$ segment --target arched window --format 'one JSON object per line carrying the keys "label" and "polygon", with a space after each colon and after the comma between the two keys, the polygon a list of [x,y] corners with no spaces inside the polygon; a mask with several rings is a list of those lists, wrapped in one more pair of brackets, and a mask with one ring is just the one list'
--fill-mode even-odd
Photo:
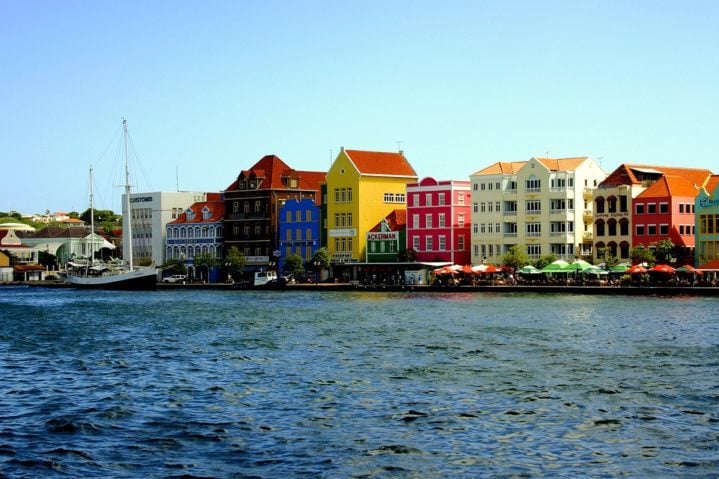
{"label": "arched window", "polygon": [[595,213],[604,213],[605,211],[605,202],[604,198],[600,196],[595,199]]}
{"label": "arched window", "polygon": [[595,224],[596,236],[605,236],[605,221],[600,219],[595,221]]}
{"label": "arched window", "polygon": [[622,241],[619,246],[620,252],[619,258],[623,259],[628,259],[629,257],[630,247],[628,242],[624,241]]}
{"label": "arched window", "polygon": [[607,232],[608,236],[616,236],[617,234],[617,221],[613,218],[608,220],[607,225]]}

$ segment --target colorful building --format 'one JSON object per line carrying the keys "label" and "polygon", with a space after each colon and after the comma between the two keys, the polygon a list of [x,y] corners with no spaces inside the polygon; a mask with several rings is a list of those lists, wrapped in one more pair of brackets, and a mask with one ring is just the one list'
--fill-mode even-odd
{"label": "colorful building", "polygon": [[342,148],[327,174],[327,222],[328,250],[332,263],[336,265],[349,262],[357,262],[366,258],[366,233],[382,219],[388,216],[394,209],[406,207],[406,185],[417,181],[417,175],[401,151],[397,153],[354,150],[346,150]]}
{"label": "colorful building", "polygon": [[247,262],[247,272],[276,267],[281,254],[279,231],[279,209],[283,201],[291,199],[301,200],[307,198],[319,204],[320,196],[320,185],[325,179],[325,172],[300,171],[292,169],[276,155],[269,155],[262,158],[248,170],[243,170],[224,192],[225,204],[224,231],[225,238],[225,252],[234,245],[245,255]]}
{"label": "colorful building", "polygon": [[[636,238],[644,246],[649,245],[649,235],[655,241],[659,239],[669,239],[669,235],[662,237],[659,233],[660,226],[666,224],[667,234],[670,227],[669,210],[671,191],[671,185],[665,186],[659,185],[639,202],[642,206],[637,207],[634,203],[640,195],[666,176],[683,179],[689,186],[702,185],[711,174],[710,170],[685,168],[673,168],[650,165],[622,164],[597,185],[593,192],[594,217],[593,232],[595,262],[602,262],[606,256],[615,257],[622,261],[628,261]],[[685,199],[673,203],[677,213],[677,230],[680,224],[685,224],[684,237],[688,239],[686,228],[686,204],[694,202],[686,195],[685,186],[680,197]],[[647,211],[650,204],[654,205],[651,214]],[[636,226],[634,223],[635,217],[642,220]],[[684,204],[681,215],[679,211],[679,203]],[[650,224],[652,228],[652,234],[648,235]],[[660,213],[661,208],[666,208],[665,213]],[[659,221],[660,215],[664,215],[664,219]],[[662,207],[659,203],[666,203]]]}
{"label": "colorful building", "polygon": [[[695,203],[699,187],[691,183],[681,176],[664,175],[634,198],[632,216],[632,247],[641,246],[652,248],[654,244],[664,240],[671,240],[675,246],[676,260],[679,264],[694,263],[695,231]],[[627,258],[628,251],[623,250],[629,246],[621,242],[619,256],[623,258]],[[607,226],[607,233],[612,234],[612,225],[610,222]]]}
{"label": "colorful building", "polygon": [[315,252],[321,247],[320,234],[320,207],[314,199],[309,198],[297,199],[292,198],[281,202],[279,214],[279,249],[281,253],[279,260],[279,271],[283,271],[284,264],[283,259],[292,254],[298,255],[306,262],[312,259]]}
{"label": "colorful building", "polygon": [[695,265],[702,269],[707,268],[715,270],[719,270],[719,175],[712,175],[700,190],[695,200],[694,208],[696,220],[695,229],[696,233],[695,242]]}
{"label": "colorful building", "polygon": [[[166,259],[184,262],[188,270],[188,277],[210,282],[218,282],[221,278],[219,263],[224,256],[223,247],[223,226],[224,202],[220,193],[206,193],[206,201],[196,202],[189,207],[174,220],[168,223],[166,227]],[[215,259],[218,264],[205,270],[196,264],[195,258],[200,255]]]}
{"label": "colorful building", "polygon": [[369,263],[385,263],[398,262],[400,253],[405,249],[406,241],[406,211],[403,209],[395,209],[388,216],[384,218],[366,234],[366,240],[367,244],[365,261]]}
{"label": "colorful building", "polygon": [[525,162],[502,162],[496,163],[471,175],[472,191],[472,264],[478,264],[482,262],[500,263],[503,255],[514,245],[524,245],[531,260],[552,254],[561,259],[572,261],[578,256],[591,256],[591,244],[592,213],[591,190],[607,176],[597,162],[588,157],[569,158],[532,158]]}
{"label": "colorful building", "polygon": [[471,182],[464,180],[449,180],[441,181],[428,177],[418,182],[407,185],[407,249],[413,251],[417,261],[424,262],[442,261],[457,264],[470,264],[471,260],[470,242],[471,238]]}

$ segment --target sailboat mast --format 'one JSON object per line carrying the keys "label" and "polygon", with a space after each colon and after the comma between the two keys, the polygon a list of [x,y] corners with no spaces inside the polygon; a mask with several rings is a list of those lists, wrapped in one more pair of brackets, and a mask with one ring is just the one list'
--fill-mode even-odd
{"label": "sailboat mast", "polygon": [[124,141],[125,180],[125,201],[127,220],[126,228],[127,233],[123,241],[128,241],[128,263],[131,271],[134,265],[133,258],[133,250],[132,227],[131,225],[132,221],[130,207],[130,190],[131,192],[130,183],[129,167],[128,152],[128,136],[127,123],[126,119],[123,119]]}
{"label": "sailboat mast", "polygon": [[94,264],[94,254],[95,250],[94,245],[94,234],[95,230],[94,223],[94,203],[93,180],[93,168],[91,163],[89,171],[89,184],[90,216],[91,231],[90,232],[90,264]]}

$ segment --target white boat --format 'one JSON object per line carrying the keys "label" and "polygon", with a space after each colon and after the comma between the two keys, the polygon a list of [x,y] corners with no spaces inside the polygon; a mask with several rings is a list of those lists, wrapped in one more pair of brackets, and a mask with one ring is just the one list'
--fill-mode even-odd
{"label": "white boat", "polygon": [[[90,259],[68,262],[67,279],[70,284],[79,288],[102,289],[145,290],[155,289],[157,282],[157,267],[136,267],[133,263],[132,230],[129,201],[130,195],[129,169],[128,162],[128,139],[127,122],[123,118],[123,123],[125,166],[125,197],[127,218],[123,218],[124,223],[123,232],[123,242],[127,242],[129,253],[128,261],[116,260],[108,262],[94,260],[94,240],[91,238]],[[92,178],[92,168],[90,168],[90,202],[91,236],[94,234],[94,206]]]}

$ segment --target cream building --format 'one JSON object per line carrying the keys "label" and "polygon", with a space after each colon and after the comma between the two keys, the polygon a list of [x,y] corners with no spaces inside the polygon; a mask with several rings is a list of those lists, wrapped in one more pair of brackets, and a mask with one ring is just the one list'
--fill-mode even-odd
{"label": "cream building", "polygon": [[[131,218],[132,226],[133,262],[138,265],[148,265],[153,264],[159,266],[165,263],[166,239],[166,225],[177,218],[194,203],[206,201],[206,193],[198,192],[151,192],[147,193],[131,193],[129,201],[131,214],[127,215],[125,195],[122,195],[123,212],[123,231],[127,230],[127,218]],[[123,258],[128,259],[129,255],[129,246],[123,240]]]}
{"label": "cream building", "polygon": [[500,263],[503,255],[514,245],[523,245],[532,261],[550,254],[569,261],[592,255],[592,190],[607,176],[597,162],[589,157],[571,158],[532,158],[528,161],[516,162],[498,162],[471,175],[472,193],[472,263]]}

